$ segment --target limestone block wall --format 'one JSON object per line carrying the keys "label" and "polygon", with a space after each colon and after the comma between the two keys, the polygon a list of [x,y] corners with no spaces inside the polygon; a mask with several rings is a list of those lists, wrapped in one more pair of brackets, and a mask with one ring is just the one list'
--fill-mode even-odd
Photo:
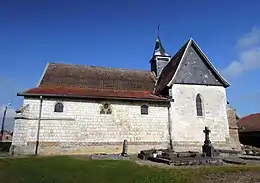
{"label": "limestone block wall", "polygon": [[[192,149],[197,150],[201,150],[204,140],[204,135],[203,130],[207,125],[211,131],[210,135],[210,139],[213,145],[217,148],[228,148],[229,138],[229,128],[227,116],[226,104],[227,104],[225,88],[217,86],[189,85],[181,84],[174,84],[172,87],[172,96],[174,100],[171,104],[172,137],[173,142],[175,149],[190,150]],[[203,116],[197,116],[196,109],[196,95],[200,93],[202,100]]]}
{"label": "limestone block wall", "polygon": [[237,121],[236,112],[234,108],[233,108],[229,105],[227,106],[227,110],[229,125],[230,141],[231,148],[236,149],[234,150],[239,150],[240,152],[241,148],[241,145],[239,139],[238,128],[237,124],[236,124],[238,120]]}
{"label": "limestone block wall", "polygon": [[[151,148],[167,148],[169,144],[168,108],[166,104],[158,104],[139,102],[108,101],[112,109],[112,114],[100,114],[100,108],[105,102],[101,101],[73,100],[43,98],[42,109],[42,113],[39,138],[40,144],[39,152],[43,154],[80,153],[109,152],[107,151],[117,152],[121,152],[123,142],[126,138],[129,143],[129,152],[137,152],[142,149]],[[33,153],[35,148],[40,102],[40,98],[24,98],[24,105],[30,104],[27,111],[22,115],[24,119],[17,119],[15,122],[13,143],[16,147],[17,153]],[[61,102],[64,106],[63,113],[54,112],[54,107],[57,102]],[[141,105],[148,104],[148,115],[141,114]]]}

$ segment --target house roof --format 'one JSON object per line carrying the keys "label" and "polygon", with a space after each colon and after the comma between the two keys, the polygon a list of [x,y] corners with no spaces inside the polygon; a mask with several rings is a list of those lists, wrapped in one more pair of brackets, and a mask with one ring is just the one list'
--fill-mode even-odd
{"label": "house roof", "polygon": [[173,84],[173,80],[177,73],[183,59],[184,58],[189,47],[193,45],[198,52],[203,56],[206,63],[214,74],[215,74],[220,81],[223,85],[224,87],[228,87],[229,85],[229,83],[223,78],[210,61],[207,57],[202,51],[193,39],[192,38],[188,40],[172,58],[168,64],[166,65],[161,74],[158,80],[155,93],[158,94],[164,90],[165,88],[170,86]]}
{"label": "house roof", "polygon": [[260,131],[260,113],[255,113],[257,114],[252,114],[244,117],[238,120],[237,125],[239,129],[239,132],[247,132]]}
{"label": "house roof", "polygon": [[49,63],[46,68],[41,78],[37,87],[28,90],[18,94],[20,96],[36,95],[51,96],[81,97],[94,98],[112,98],[114,97],[123,99],[141,99],[166,100],[166,98],[159,97],[152,94],[154,89],[155,83],[156,81],[154,73],[148,71],[132,70],[112,68],[101,67],[93,66],[87,66],[66,64],[60,63]]}

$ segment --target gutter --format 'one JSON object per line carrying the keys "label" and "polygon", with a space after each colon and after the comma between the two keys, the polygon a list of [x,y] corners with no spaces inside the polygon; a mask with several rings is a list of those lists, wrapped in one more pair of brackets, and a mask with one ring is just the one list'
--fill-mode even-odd
{"label": "gutter", "polygon": [[122,100],[139,101],[144,101],[159,102],[163,102],[167,103],[173,100],[171,99],[165,98],[165,100],[161,99],[142,99],[136,98],[116,97],[105,97],[89,96],[83,96],[67,95],[51,94],[38,94],[22,93],[18,93],[17,96],[27,96],[38,97],[38,96],[42,97],[40,96],[44,97],[42,96],[49,97],[60,97],[75,98],[79,98],[83,99],[81,98],[88,99],[101,99],[118,100]]}

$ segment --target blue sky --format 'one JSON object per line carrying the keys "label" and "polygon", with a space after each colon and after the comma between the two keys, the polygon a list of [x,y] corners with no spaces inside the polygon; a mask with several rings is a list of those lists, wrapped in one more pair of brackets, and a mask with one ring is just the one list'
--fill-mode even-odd
{"label": "blue sky", "polygon": [[[47,62],[63,62],[67,63],[150,70],[149,64],[157,33],[157,25],[161,23],[161,39],[167,52],[172,55],[192,36],[217,68],[224,74],[226,79],[231,83],[231,87],[227,90],[229,102],[237,109],[238,113],[242,116],[259,111],[260,105],[260,86],[256,83],[259,77],[260,59],[260,26],[259,13],[260,1],[255,0],[239,1],[210,1],[206,0],[194,1],[174,1],[136,0],[126,1],[112,0],[78,1],[42,0],[36,1],[22,0],[1,0],[0,5],[0,60],[1,64],[0,71],[0,106],[12,101],[12,106],[15,110],[22,105],[22,98],[16,96],[16,93],[28,88],[35,87]],[[13,114],[10,108],[9,116]]]}

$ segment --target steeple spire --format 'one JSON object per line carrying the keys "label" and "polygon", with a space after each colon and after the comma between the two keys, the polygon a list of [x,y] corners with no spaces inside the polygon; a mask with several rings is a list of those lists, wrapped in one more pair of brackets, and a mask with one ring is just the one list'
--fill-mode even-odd
{"label": "steeple spire", "polygon": [[160,37],[160,23],[157,28],[157,37],[154,49],[153,56],[169,56],[165,51],[161,42]]}
{"label": "steeple spire", "polygon": [[161,72],[165,66],[170,60],[170,55],[166,53],[163,47],[162,43],[160,39],[160,23],[157,28],[157,37],[153,53],[152,59],[150,61],[151,67],[151,71],[155,72],[155,73],[158,78]]}

